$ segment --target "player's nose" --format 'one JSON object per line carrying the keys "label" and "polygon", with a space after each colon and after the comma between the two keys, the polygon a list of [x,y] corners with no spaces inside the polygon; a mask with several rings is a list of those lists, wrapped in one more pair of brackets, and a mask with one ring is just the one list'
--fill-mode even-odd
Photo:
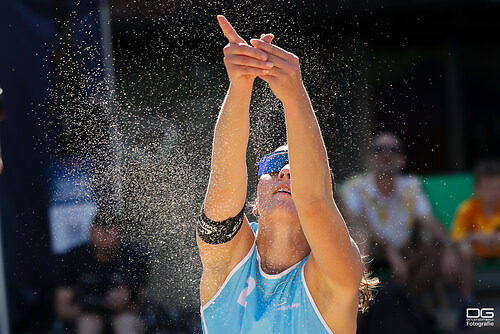
{"label": "player's nose", "polygon": [[290,164],[287,164],[280,170],[279,174],[279,178],[282,179],[289,179],[291,178],[290,173]]}

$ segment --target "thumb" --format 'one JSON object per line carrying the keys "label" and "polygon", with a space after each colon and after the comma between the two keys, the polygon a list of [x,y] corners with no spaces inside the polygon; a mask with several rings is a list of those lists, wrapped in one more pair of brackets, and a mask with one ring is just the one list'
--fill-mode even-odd
{"label": "thumb", "polygon": [[273,40],[275,36],[272,34],[262,34],[260,37],[260,39],[267,43],[271,43]]}

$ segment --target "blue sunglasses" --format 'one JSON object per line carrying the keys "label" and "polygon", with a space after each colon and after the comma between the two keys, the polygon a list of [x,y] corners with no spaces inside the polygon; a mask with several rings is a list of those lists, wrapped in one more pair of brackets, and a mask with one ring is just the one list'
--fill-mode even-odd
{"label": "blue sunglasses", "polygon": [[277,151],[279,152],[274,152],[263,157],[260,161],[258,166],[258,170],[257,177],[259,177],[264,174],[280,172],[285,165],[289,163],[288,155],[288,151]]}

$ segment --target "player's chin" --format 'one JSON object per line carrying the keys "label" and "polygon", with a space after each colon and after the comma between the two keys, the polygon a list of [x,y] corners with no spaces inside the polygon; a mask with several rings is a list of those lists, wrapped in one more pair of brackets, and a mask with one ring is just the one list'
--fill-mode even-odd
{"label": "player's chin", "polygon": [[274,205],[274,206],[279,207],[281,206],[285,208],[293,208],[295,211],[295,204],[292,195],[287,193],[277,193],[273,195]]}
{"label": "player's chin", "polygon": [[276,213],[279,213],[285,216],[289,216],[292,218],[298,217],[298,213],[295,205],[290,195],[289,197],[281,196],[284,197],[279,199],[281,200],[276,201],[275,209]]}

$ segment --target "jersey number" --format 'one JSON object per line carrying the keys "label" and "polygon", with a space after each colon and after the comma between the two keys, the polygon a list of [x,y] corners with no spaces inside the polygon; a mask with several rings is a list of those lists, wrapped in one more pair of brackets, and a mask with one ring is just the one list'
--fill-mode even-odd
{"label": "jersey number", "polygon": [[246,299],[252,292],[255,289],[256,283],[254,279],[255,278],[249,277],[246,282],[248,285],[248,286],[244,288],[240,294],[238,299],[237,301],[241,306],[246,307],[247,303]]}

